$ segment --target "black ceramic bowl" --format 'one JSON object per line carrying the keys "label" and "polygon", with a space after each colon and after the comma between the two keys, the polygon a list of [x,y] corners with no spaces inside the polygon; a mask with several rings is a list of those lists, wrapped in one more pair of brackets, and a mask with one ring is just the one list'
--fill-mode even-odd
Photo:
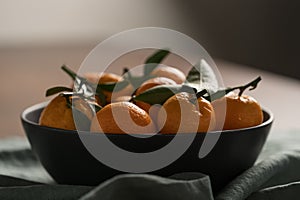
{"label": "black ceramic bowl", "polygon": [[[97,160],[88,152],[82,143],[77,132],[73,131],[51,128],[38,125],[38,121],[41,111],[47,104],[46,102],[29,107],[23,112],[21,117],[22,123],[33,150],[45,168],[58,184],[69,184],[95,185],[120,173],[124,173],[108,167]],[[216,132],[196,134],[192,144],[182,156],[170,165],[151,173],[163,176],[169,176],[176,173],[187,172],[200,172],[209,175],[211,180],[214,192],[218,191],[238,175],[253,165],[262,149],[270,130],[273,119],[272,114],[264,109],[264,122],[260,125],[254,127],[242,129],[223,131],[217,143],[211,152],[205,157],[201,159],[198,158],[199,150],[206,134],[220,134]],[[159,148],[169,142],[175,135],[157,135],[146,141],[123,134],[104,134],[82,133],[89,134],[93,137],[109,137],[109,139],[123,148],[138,152],[148,151],[154,148]],[[186,137],[183,133],[181,137]]]}

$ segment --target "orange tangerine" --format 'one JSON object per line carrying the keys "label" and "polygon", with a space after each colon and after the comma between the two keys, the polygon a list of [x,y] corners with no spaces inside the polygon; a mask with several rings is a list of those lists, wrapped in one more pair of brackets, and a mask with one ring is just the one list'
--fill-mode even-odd
{"label": "orange tangerine", "polygon": [[113,83],[118,82],[123,80],[124,79],[120,76],[116,74],[112,73],[100,72],[102,73],[86,73],[84,77],[89,81],[93,83],[101,83],[99,84],[105,83],[109,83],[109,82]]}
{"label": "orange tangerine", "polygon": [[[222,123],[224,120],[223,130],[229,130],[234,129],[245,128],[255,126],[261,124],[263,121],[263,113],[261,107],[257,101],[253,97],[246,95],[239,96],[234,93],[229,93],[223,97],[212,102],[212,104],[215,110],[216,115],[217,123]],[[221,118],[224,117],[224,111],[223,106],[224,108],[224,102],[226,102],[226,109],[225,120]]]}
{"label": "orange tangerine", "polygon": [[178,84],[182,84],[185,80],[186,78],[184,73],[178,69],[173,67],[167,66],[158,66],[158,67],[154,69],[151,73],[153,75],[159,77],[165,77],[171,79],[177,83]]}
{"label": "orange tangerine", "polygon": [[[97,83],[98,80],[98,84],[112,83],[116,83],[124,80],[123,77],[120,76],[116,74],[103,72],[99,74],[95,73],[89,73],[85,74],[85,78],[89,81],[93,83]],[[106,97],[107,104],[108,103],[112,102],[112,100],[121,96],[127,96],[131,95],[134,91],[134,90],[131,84],[129,84],[124,88],[118,91],[114,91],[112,92],[104,90],[103,89],[103,93]],[[99,104],[101,105],[100,101]]]}
{"label": "orange tangerine", "polygon": [[118,102],[112,103],[107,105],[100,110],[92,120],[90,130],[93,132],[100,132],[107,133],[122,134],[126,133],[133,134],[154,133],[156,132],[156,128],[150,117],[147,112],[140,108],[134,104],[129,102]]}
{"label": "orange tangerine", "polygon": [[70,98],[70,100],[73,104],[73,106],[84,114],[85,114],[88,119],[92,119],[93,113],[90,107],[85,101],[80,98],[72,98],[73,100],[72,99],[71,101],[71,97],[65,97],[61,95],[56,96],[53,100],[51,100],[49,104],[45,107],[40,116],[39,123],[40,125],[45,126],[69,130],[75,130],[76,128],[74,121],[72,112],[72,108],[67,104],[67,99],[65,98]]}
{"label": "orange tangerine", "polygon": [[167,100],[163,105],[158,114],[158,118],[157,123],[159,128],[161,128],[160,132],[165,134],[166,133],[186,133],[201,132],[205,132],[209,131],[213,129],[215,125],[215,116],[213,108],[210,102],[201,97],[197,99],[198,100],[194,103],[198,103],[198,106],[190,102],[194,95],[184,92],[176,94]]}

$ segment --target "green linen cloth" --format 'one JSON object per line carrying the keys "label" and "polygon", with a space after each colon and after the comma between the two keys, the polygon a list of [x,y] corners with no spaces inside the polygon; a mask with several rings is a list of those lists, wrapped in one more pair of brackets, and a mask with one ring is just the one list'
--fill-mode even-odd
{"label": "green linen cloth", "polygon": [[77,199],[87,200],[94,199],[108,200],[109,199],[128,199],[132,200],[137,199],[149,200],[156,199],[187,199],[191,200],[196,199],[215,200],[266,199],[298,199],[300,194],[300,135],[296,130],[288,134],[282,133],[272,134],[258,160],[257,164],[242,174],[226,186],[220,193],[215,196],[212,193],[209,177],[199,173],[187,173],[177,174],[171,177],[165,178],[152,175],[140,174],[132,174],[120,175],[104,182],[97,187],[85,186],[61,185],[56,184],[53,180],[43,168],[31,151],[27,140],[22,138],[6,139],[0,141],[0,199]]}

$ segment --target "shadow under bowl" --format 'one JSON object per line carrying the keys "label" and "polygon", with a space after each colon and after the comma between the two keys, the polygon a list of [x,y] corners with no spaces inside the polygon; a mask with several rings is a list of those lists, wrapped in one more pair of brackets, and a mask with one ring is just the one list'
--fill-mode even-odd
{"label": "shadow under bowl", "polygon": [[[78,134],[85,134],[88,138],[97,140],[106,137],[121,148],[134,152],[149,152],[160,148],[167,144],[174,138],[174,134],[158,134],[150,138],[144,139],[134,137],[124,134],[110,134],[80,133],[76,131],[64,130],[42,126],[38,125],[39,115],[48,102],[44,102],[30,107],[23,111],[21,118],[22,124],[31,145],[33,151],[37,156],[45,168],[57,183],[64,184],[89,185],[96,185],[118,174],[126,173],[107,166],[99,161],[93,156],[89,152],[82,143],[81,138]],[[237,176],[253,165],[262,149],[270,130],[273,120],[273,116],[270,111],[263,109],[264,118],[264,122],[258,126],[242,129],[232,130],[228,130],[220,132],[198,133],[189,147],[178,159],[169,165],[158,170],[151,172],[153,174],[167,177],[177,173],[188,172],[199,172],[209,175],[211,181],[213,192],[216,193]],[[219,139],[214,147],[206,157],[200,159],[198,155],[201,146],[207,134],[211,134],[216,136],[220,135]],[[180,137],[188,137],[188,134],[181,134]]]}

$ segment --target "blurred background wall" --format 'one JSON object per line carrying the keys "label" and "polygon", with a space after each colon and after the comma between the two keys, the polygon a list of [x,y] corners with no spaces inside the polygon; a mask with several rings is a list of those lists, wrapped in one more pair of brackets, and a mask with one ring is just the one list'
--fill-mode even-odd
{"label": "blurred background wall", "polygon": [[[182,7],[187,6],[183,10],[193,33],[198,40],[202,40],[202,42],[211,53],[216,56],[239,63],[257,67],[293,77],[300,78],[300,69],[298,64],[300,41],[300,1],[294,0],[253,0],[249,1],[229,0],[224,1],[210,0],[194,0],[188,4],[182,4]],[[200,33],[206,34],[201,38]]]}
{"label": "blurred background wall", "polygon": [[[50,99],[45,97],[45,89],[57,85],[70,85],[70,80],[59,68],[63,63],[76,70],[87,55],[98,43],[110,36],[121,31],[137,27],[154,26],[169,28],[182,32],[199,41],[212,56],[223,60],[218,60],[219,68],[231,80],[226,80],[229,85],[235,85],[250,80],[258,74],[264,74],[263,70],[258,72],[245,66],[261,68],[300,79],[300,70],[298,66],[299,38],[300,1],[292,0],[253,0],[249,1],[233,0],[222,1],[218,0],[91,0],[28,0],[24,1],[16,0],[0,0],[0,92],[1,96],[0,105],[0,136],[20,135],[24,133],[21,127],[19,117],[22,110],[30,105]],[[261,90],[255,91],[268,106],[281,115],[280,123],[294,128],[298,112],[294,112],[299,98],[296,94],[299,80],[286,81],[282,76],[271,77],[265,74]],[[272,95],[266,93],[275,87],[280,91],[290,91],[285,100],[278,98],[276,92]],[[283,107],[277,105],[289,105],[292,111]],[[225,60],[240,63],[236,65]],[[227,66],[236,66],[228,70]],[[287,82],[295,83],[286,86]],[[295,104],[290,104],[293,99]],[[273,83],[278,83],[276,87]]]}
{"label": "blurred background wall", "polygon": [[30,0],[26,1],[8,0],[0,0],[0,38],[1,46],[22,45],[42,45],[83,44],[95,44],[115,33],[132,28],[147,26],[156,26],[171,27],[175,28],[177,24],[182,26],[185,22],[176,20],[177,14],[174,9],[174,2],[168,0],[164,1],[156,0],[151,1],[143,0],[126,0],[122,1],[118,0],[54,0],[48,1]]}
{"label": "blurred background wall", "polygon": [[300,41],[299,37],[300,1],[294,0],[283,1],[279,0],[254,0],[250,1],[228,0],[224,1],[212,0],[192,0],[188,1],[174,0],[89,0],[85,1],[79,0],[53,0],[49,1],[29,0],[25,1],[9,0],[0,0],[0,49],[9,48],[36,46],[46,46],[87,45],[94,46],[99,42],[113,34],[131,28],[147,26],[157,26],[175,29],[189,35],[200,42],[209,52],[216,57],[269,70],[294,77],[300,78],[300,70],[298,66],[298,57]]}

